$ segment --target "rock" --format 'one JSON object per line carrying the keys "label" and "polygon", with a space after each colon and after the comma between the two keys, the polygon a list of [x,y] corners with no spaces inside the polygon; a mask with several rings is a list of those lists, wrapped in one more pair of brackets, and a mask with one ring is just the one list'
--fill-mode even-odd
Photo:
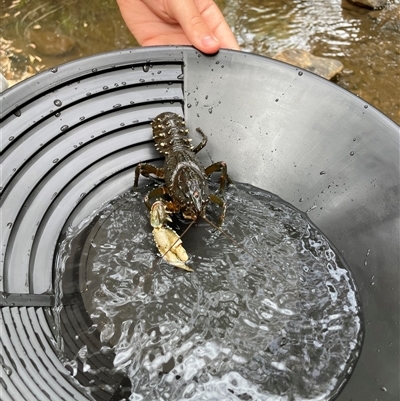
{"label": "rock", "polygon": [[387,1],[388,0],[349,0],[353,3],[362,7],[366,7],[374,9],[381,8],[382,8],[386,5]]}
{"label": "rock", "polygon": [[372,11],[368,13],[369,17],[376,21],[378,29],[385,31],[392,32],[400,34],[400,5],[392,5],[394,6],[388,7],[381,11]]}
{"label": "rock", "polygon": [[36,50],[43,55],[52,56],[61,56],[66,54],[72,51],[75,46],[76,42],[74,39],[67,36],[58,34],[53,32],[38,29],[30,31],[29,40],[36,46]]}
{"label": "rock", "polygon": [[3,75],[0,72],[0,92],[2,92],[6,90],[9,86],[9,84]]}
{"label": "rock", "polygon": [[360,20],[363,16],[368,14],[371,10],[371,9],[365,6],[356,5],[355,3],[350,0],[341,0],[341,7],[343,11],[343,18],[347,20],[351,20],[353,19]]}
{"label": "rock", "polygon": [[307,70],[314,73],[327,79],[332,79],[336,75],[342,71],[343,65],[340,61],[328,58],[314,56],[308,52],[304,50],[296,49],[287,49],[274,56],[273,58],[299,67]]}
{"label": "rock", "polygon": [[[9,41],[0,36],[0,73],[5,79],[9,87],[33,75],[37,72],[30,61],[29,54],[25,54],[23,50],[15,47],[13,41]],[[5,90],[4,81],[2,81],[1,90]],[[41,67],[37,65],[35,67],[39,69]],[[34,57],[34,62],[38,61]]]}

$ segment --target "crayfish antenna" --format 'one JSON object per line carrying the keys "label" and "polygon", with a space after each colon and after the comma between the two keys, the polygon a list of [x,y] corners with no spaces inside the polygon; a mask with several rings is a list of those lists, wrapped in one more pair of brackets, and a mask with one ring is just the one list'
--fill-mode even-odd
{"label": "crayfish antenna", "polygon": [[257,256],[242,245],[239,243],[230,235],[223,230],[217,225],[211,221],[204,215],[200,216],[209,224],[214,228],[221,232],[224,236],[230,240],[237,246],[254,258],[256,261],[261,262],[261,261],[258,256]]}

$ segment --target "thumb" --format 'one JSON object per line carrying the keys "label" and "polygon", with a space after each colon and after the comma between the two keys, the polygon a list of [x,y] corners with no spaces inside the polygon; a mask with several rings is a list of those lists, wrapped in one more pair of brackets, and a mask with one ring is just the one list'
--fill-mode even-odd
{"label": "thumb", "polygon": [[192,43],[196,48],[205,53],[214,53],[218,51],[220,47],[220,43],[205,22],[197,8],[193,0],[186,0],[182,1],[173,1],[170,3],[171,13],[181,26],[190,43]]}

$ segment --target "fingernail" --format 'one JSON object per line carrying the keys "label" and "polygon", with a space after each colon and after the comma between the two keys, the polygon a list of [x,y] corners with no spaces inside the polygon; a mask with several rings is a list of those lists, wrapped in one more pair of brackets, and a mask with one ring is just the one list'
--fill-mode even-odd
{"label": "fingernail", "polygon": [[206,36],[202,39],[201,43],[202,41],[203,46],[208,47],[212,47],[219,43],[217,39],[215,37],[211,36]]}

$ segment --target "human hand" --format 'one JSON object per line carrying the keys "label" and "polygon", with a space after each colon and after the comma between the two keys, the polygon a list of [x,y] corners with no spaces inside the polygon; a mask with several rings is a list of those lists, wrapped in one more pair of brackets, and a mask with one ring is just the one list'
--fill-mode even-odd
{"label": "human hand", "polygon": [[239,46],[224,17],[213,0],[117,0],[123,19],[141,46],[160,45],[193,45],[202,52],[211,54],[217,52],[221,47],[240,50]]}

